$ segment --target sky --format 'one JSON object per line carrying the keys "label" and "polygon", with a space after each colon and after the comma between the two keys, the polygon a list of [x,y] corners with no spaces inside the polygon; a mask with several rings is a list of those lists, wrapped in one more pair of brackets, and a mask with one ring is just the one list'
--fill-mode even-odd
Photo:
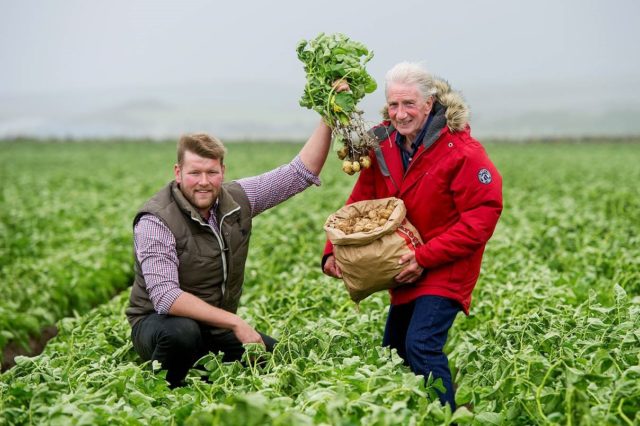
{"label": "sky", "polygon": [[319,33],[341,32],[369,47],[375,54],[367,69],[382,87],[362,102],[367,118],[374,122],[384,101],[382,85],[385,71],[402,60],[420,61],[434,74],[447,80],[466,97],[479,129],[489,134],[528,134],[547,125],[570,134],[585,129],[606,134],[607,123],[615,123],[610,132],[626,133],[638,131],[628,113],[640,111],[640,57],[633,46],[640,40],[640,2],[633,0],[581,0],[524,2],[503,0],[473,1],[412,1],[391,2],[326,0],[319,3],[288,0],[264,2],[165,0],[113,0],[102,2],[82,0],[0,0],[0,138],[20,134],[86,136],[168,136],[197,128],[220,133],[227,137],[299,137],[311,130],[317,117],[297,104],[304,85],[304,71],[294,52],[299,40],[313,38]]}

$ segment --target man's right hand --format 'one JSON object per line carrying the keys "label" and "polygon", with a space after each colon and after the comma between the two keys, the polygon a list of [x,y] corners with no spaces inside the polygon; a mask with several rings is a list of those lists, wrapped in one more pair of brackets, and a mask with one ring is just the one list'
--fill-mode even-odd
{"label": "man's right hand", "polygon": [[244,344],[249,343],[255,343],[264,344],[261,335],[253,328],[241,318],[237,317],[237,321],[231,329],[236,337],[240,342]]}
{"label": "man's right hand", "polygon": [[323,268],[323,272],[327,275],[336,278],[342,279],[342,273],[340,267],[338,266],[334,256],[333,255],[329,255],[326,260]]}

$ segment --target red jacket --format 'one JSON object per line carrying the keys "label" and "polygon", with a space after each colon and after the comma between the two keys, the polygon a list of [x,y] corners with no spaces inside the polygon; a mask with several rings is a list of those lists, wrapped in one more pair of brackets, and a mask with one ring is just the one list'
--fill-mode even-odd
{"label": "red jacket", "polygon": [[[447,125],[429,131],[435,141],[426,150],[422,144],[404,175],[400,150],[394,141],[397,133],[386,121],[379,129],[387,129],[392,132],[380,143],[380,152],[389,171],[383,174],[384,166],[371,151],[372,165],[361,172],[347,204],[367,199],[374,199],[394,196],[403,200],[407,209],[407,217],[420,233],[424,243],[416,251],[416,261],[426,270],[419,281],[390,290],[392,304],[404,304],[424,295],[438,295],[456,300],[461,304],[465,314],[469,313],[472,292],[478,279],[484,248],[494,230],[502,210],[502,179],[479,142],[472,138],[465,119],[464,129],[452,132]],[[331,242],[327,242],[325,256],[332,252]],[[435,115],[447,110],[441,106]],[[451,122],[442,117],[441,123]],[[434,119],[432,125],[438,125],[438,120]]]}

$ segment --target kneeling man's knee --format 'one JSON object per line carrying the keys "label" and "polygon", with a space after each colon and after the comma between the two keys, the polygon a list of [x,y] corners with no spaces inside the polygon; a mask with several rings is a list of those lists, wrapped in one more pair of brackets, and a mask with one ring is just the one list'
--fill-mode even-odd
{"label": "kneeling man's knee", "polygon": [[176,318],[169,326],[165,327],[159,331],[158,341],[158,345],[166,349],[180,351],[195,352],[202,344],[201,330],[197,322],[187,318]]}

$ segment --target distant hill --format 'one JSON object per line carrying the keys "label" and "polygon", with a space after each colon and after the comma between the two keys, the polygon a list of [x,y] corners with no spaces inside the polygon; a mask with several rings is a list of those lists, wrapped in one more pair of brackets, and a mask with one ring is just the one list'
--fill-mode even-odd
{"label": "distant hill", "polygon": [[[0,139],[20,136],[35,137],[92,138],[129,137],[173,138],[185,132],[203,131],[212,133],[224,139],[305,139],[319,120],[316,114],[297,105],[302,89],[293,85],[253,82],[227,82],[207,87],[175,87],[156,89],[116,90],[36,95],[0,95]],[[533,137],[612,135],[640,135],[640,83],[627,81],[602,84],[582,82],[470,88],[462,92],[471,107],[471,124],[473,134],[479,137],[524,138]],[[384,101],[382,88],[362,101],[366,119],[373,124],[380,119],[379,112]]]}

